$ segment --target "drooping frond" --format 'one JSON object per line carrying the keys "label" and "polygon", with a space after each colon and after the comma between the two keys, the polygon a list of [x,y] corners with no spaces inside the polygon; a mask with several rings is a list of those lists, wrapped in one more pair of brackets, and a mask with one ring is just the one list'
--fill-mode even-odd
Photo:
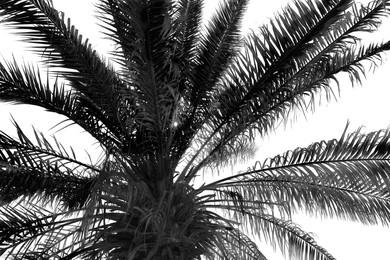
{"label": "drooping frond", "polygon": [[216,253],[209,258],[210,260],[214,259],[219,260],[229,259],[252,260],[268,260],[260,251],[255,243],[247,236],[241,232],[237,229],[233,229],[235,230],[230,230],[226,232],[226,234],[220,237],[221,243],[219,244],[219,248],[220,252]]}
{"label": "drooping frond", "polygon": [[48,111],[57,113],[65,116],[79,125],[88,132],[102,144],[107,149],[121,149],[122,144],[119,143],[118,137],[112,133],[110,127],[105,125],[103,122],[107,123],[99,110],[92,106],[83,98],[78,95],[76,91],[66,90],[65,85],[56,81],[51,87],[48,76],[44,84],[40,71],[28,65],[21,66],[15,61],[0,65],[0,100],[13,103],[34,105],[42,107]]}
{"label": "drooping frond", "polygon": [[[318,245],[310,234],[304,231],[298,226],[288,220],[278,218],[268,212],[274,213],[274,208],[278,207],[283,208],[287,206],[284,201],[278,201],[274,198],[270,196],[266,198],[266,196],[253,195],[257,192],[261,193],[258,188],[255,192],[250,190],[256,188],[242,185],[242,187],[223,183],[220,185],[205,185],[204,190],[212,190],[218,194],[218,199],[209,200],[209,207],[224,211],[229,220],[233,220],[240,224],[239,229],[254,237],[258,237],[259,239],[263,239],[274,247],[278,246],[284,255],[289,255],[291,259],[324,260],[334,260],[335,258],[322,247]],[[256,257],[263,259],[260,252]],[[254,255],[250,254],[246,256],[250,259]],[[247,249],[243,249],[251,253],[255,252]],[[249,246],[252,242],[245,242]],[[245,258],[235,257],[238,259],[247,259]],[[241,252],[239,249],[234,252]],[[288,208],[283,211],[288,211]]]}
{"label": "drooping frond", "polygon": [[[290,259],[315,260],[335,260],[335,258],[323,248],[317,244],[312,236],[290,221],[279,219],[271,215],[257,215],[248,213],[248,222],[255,226],[255,230],[260,230],[267,241],[274,245],[279,247],[285,255],[289,255]],[[254,230],[253,226],[248,229]]]}
{"label": "drooping frond", "polygon": [[41,106],[45,108],[46,110],[63,114],[72,111],[76,101],[71,91],[66,91],[64,85],[56,82],[52,88],[43,82],[40,71],[28,65],[20,66],[17,61],[13,60],[13,62],[8,62],[4,64],[0,64],[0,88],[2,101]]}
{"label": "drooping frond", "polygon": [[361,134],[359,130],[351,134],[345,134],[338,140],[323,141],[313,144],[306,148],[299,148],[256,165],[253,169],[233,177],[218,181],[205,187],[222,187],[232,189],[239,192],[244,199],[252,198],[263,201],[273,201],[284,206],[276,207],[281,213],[290,213],[290,211],[303,210],[316,215],[348,219],[368,224],[374,224],[379,223],[386,224],[390,223],[390,216],[389,212],[390,206],[389,187],[390,179],[388,173],[390,166],[390,153],[389,146],[390,134],[389,130],[374,132],[367,134]]}
{"label": "drooping frond", "polygon": [[20,197],[31,197],[35,199],[43,197],[48,201],[57,198],[64,202],[70,208],[83,206],[89,196],[90,189],[99,173],[99,169],[94,166],[84,163],[78,160],[73,150],[69,153],[55,138],[52,145],[44,136],[35,132],[36,140],[37,144],[34,144],[22,131],[19,126],[15,123],[17,129],[18,141],[0,131],[0,198],[3,203],[8,203]]}
{"label": "drooping frond", "polygon": [[26,0],[4,0],[0,2],[0,15],[3,23],[15,29],[26,38],[33,48],[44,60],[49,66],[62,68],[55,72],[66,78],[74,89],[83,94],[84,99],[83,101],[91,107],[97,107],[94,112],[99,112],[99,118],[118,138],[122,138],[121,128],[121,124],[118,120],[117,115],[117,100],[115,100],[115,94],[117,90],[122,88],[121,81],[113,69],[107,65],[86,40],[84,40],[75,27],[71,25],[70,20],[66,21],[63,13],[61,13],[54,9],[48,1],[44,0],[24,1]]}
{"label": "drooping frond", "polygon": [[[209,207],[223,210],[228,219],[233,220],[241,224],[238,228],[253,236],[263,239],[274,247],[278,246],[285,255],[289,255],[291,259],[324,260],[334,260],[335,258],[322,247],[318,245],[310,234],[304,231],[298,226],[288,220],[280,219],[266,212],[271,211],[270,206],[275,207],[285,207],[284,202],[280,202],[276,203],[271,201],[260,201],[260,196],[254,195],[255,191],[250,191],[255,187],[246,187],[241,189],[233,185],[223,185],[216,185],[212,188],[207,185],[203,188],[213,190],[220,194],[220,199],[210,201]],[[260,252],[255,259],[263,259]],[[246,256],[251,260],[253,255],[250,254]],[[241,258],[236,255],[235,259],[246,259],[245,257]],[[245,251],[254,253],[246,248]],[[249,246],[252,242],[245,242]],[[233,252],[241,252],[239,249]]]}
{"label": "drooping frond", "polygon": [[[81,234],[79,228],[82,218],[74,216],[70,218],[63,214],[34,205],[28,205],[19,204],[15,205],[0,206],[0,230],[1,244],[0,248],[2,256],[11,259],[40,259],[44,258],[49,259],[53,257],[62,257],[67,255],[72,246],[79,247],[81,243],[79,239]],[[73,241],[74,243],[69,246]]]}

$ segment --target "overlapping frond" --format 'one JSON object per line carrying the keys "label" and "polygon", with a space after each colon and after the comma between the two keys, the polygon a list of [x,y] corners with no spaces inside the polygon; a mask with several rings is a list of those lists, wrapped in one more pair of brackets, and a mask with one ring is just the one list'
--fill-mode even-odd
{"label": "overlapping frond", "polygon": [[55,9],[50,0],[0,0],[0,20],[23,37],[57,77],[54,85],[44,81],[39,70],[29,65],[19,66],[16,61],[0,64],[0,101],[40,106],[49,111],[61,114],[87,131],[104,147],[105,158],[95,165],[79,160],[71,148],[67,149],[55,139],[50,141],[42,134],[34,130],[35,140],[30,139],[15,122],[17,139],[0,131],[0,255],[17,259],[83,258],[88,259],[266,259],[252,239],[253,235],[267,241],[293,259],[328,260],[335,259],[308,234],[291,222],[291,215],[298,210],[305,210],[310,214],[354,220],[367,224],[390,224],[390,129],[361,135],[360,130],[336,140],[318,142],[306,148],[299,148],[256,165],[245,172],[194,188],[191,183],[202,168],[213,168],[253,156],[256,149],[254,142],[258,134],[264,135],[292,111],[313,109],[317,97],[333,95],[332,80],[337,81],[337,73],[346,72],[352,82],[359,82],[366,72],[366,64],[377,66],[382,60],[384,52],[390,49],[390,42],[361,44],[359,36],[375,31],[384,17],[389,17],[390,0],[376,0],[366,6],[360,6],[352,0],[323,0],[293,1],[266,25],[244,37],[240,36],[240,23],[249,0],[225,0],[208,23],[202,28],[202,0],[101,0],[97,5],[103,29],[116,46],[112,54],[117,70],[98,54],[64,15]]}
{"label": "overlapping frond", "polygon": [[[262,36],[253,35],[249,36],[241,55],[235,58],[235,63],[231,65],[227,71],[226,80],[222,82],[222,85],[211,109],[213,112],[208,126],[210,128],[204,136],[206,141],[211,141],[209,150],[211,157],[207,156],[207,152],[205,152],[207,158],[212,158],[214,152],[218,151],[231,140],[243,132],[234,128],[247,129],[248,124],[245,120],[249,115],[264,114],[260,113],[265,109],[257,109],[244,107],[245,102],[254,105],[261,103],[254,99],[262,89],[261,95],[265,101],[270,98],[271,89],[258,80],[260,77],[274,79],[273,75],[282,77],[275,71],[290,68],[294,64],[288,65],[292,55],[299,56],[300,50],[306,47],[309,41],[314,37],[320,33],[322,28],[328,26],[331,21],[337,20],[343,11],[350,6],[350,1],[327,1],[323,3],[317,2],[318,6],[297,2],[294,3],[300,8],[295,9],[291,7],[284,9],[284,15],[280,15],[273,24],[271,22],[271,30],[267,27],[261,28]],[[276,48],[277,45],[278,50],[271,51],[270,48]],[[253,136],[253,132],[248,132],[249,136]],[[296,30],[297,27],[302,29]],[[261,83],[262,87],[258,87]],[[213,140],[209,136],[214,137]],[[211,153],[210,149],[214,149]],[[305,21],[303,25],[300,24]]]}
{"label": "overlapping frond", "polygon": [[33,67],[28,65],[20,66],[17,61],[13,60],[13,62],[8,62],[4,64],[0,64],[0,88],[2,101],[41,106],[49,111],[56,112],[61,114],[68,113],[73,110],[77,103],[74,96],[71,91],[66,91],[64,85],[57,82],[56,81],[52,89],[49,85],[42,82],[42,77],[38,69],[34,69]]}
{"label": "overlapping frond", "polygon": [[[309,233],[305,232],[298,226],[289,220],[282,219],[268,213],[275,207],[286,207],[285,202],[275,202],[270,198],[266,198],[269,201],[259,201],[265,198],[255,194],[257,191],[249,191],[256,188],[247,186],[241,189],[234,185],[217,185],[212,189],[219,194],[219,199],[210,201],[209,207],[223,210],[228,218],[241,224],[237,228],[254,236],[263,239],[274,247],[278,246],[283,253],[290,256],[290,259],[325,260],[334,260],[335,258],[322,247],[317,244],[314,239]],[[250,253],[245,257],[253,257],[252,253],[257,252],[245,248],[244,253]],[[255,259],[266,259],[259,253]],[[235,259],[248,259],[242,256],[241,257],[236,256]],[[212,187],[206,185],[205,187],[206,191]],[[254,242],[244,242],[249,245]],[[241,250],[235,250],[237,254]]]}
{"label": "overlapping frond", "polygon": [[[108,177],[96,191],[96,199],[86,209],[85,220],[80,227],[86,230],[90,243],[85,247],[75,250],[69,257],[83,257],[89,259],[100,259],[104,256],[113,259],[128,257],[132,259],[155,259],[162,255],[171,259],[199,259],[201,255],[212,255],[207,248],[219,247],[226,253],[229,247],[226,233],[231,229],[231,223],[203,206],[204,200],[196,197],[196,190],[184,183],[177,183],[172,191],[166,191],[163,196],[156,200],[147,183],[141,181],[128,183],[127,173],[123,172],[114,175],[108,172],[119,170],[113,162],[106,168]],[[242,248],[252,248],[247,253],[248,257],[256,255],[255,245],[249,243]],[[238,247],[238,236],[231,235],[236,238],[236,246]]]}
{"label": "overlapping frond", "polygon": [[[184,121],[182,126],[187,135],[192,138],[205,122],[209,115],[210,107],[214,107],[212,95],[216,90],[216,84],[228,66],[238,50],[242,37],[240,34],[240,24],[247,5],[248,1],[236,0],[227,1],[218,9],[216,14],[212,18],[203,34],[199,44],[198,53],[198,57],[196,61],[193,76],[190,82],[190,103],[192,104]],[[188,128],[189,123],[192,127]]]}
{"label": "overlapping frond", "polygon": [[[65,255],[69,254],[69,249],[73,246],[80,246],[80,230],[79,228],[82,218],[74,216],[69,218],[65,215],[36,205],[28,204],[19,204],[15,205],[0,206],[0,235],[2,243],[0,248],[2,256],[12,259],[37,259],[67,256]],[[70,246],[71,241],[75,243]]]}
{"label": "overlapping frond", "polygon": [[[191,32],[192,28],[186,31],[187,25],[179,24],[176,20],[184,17],[177,17],[181,11],[176,11],[170,1],[103,1],[98,5],[103,14],[100,18],[104,23],[104,27],[108,30],[108,34],[118,46],[118,58],[123,70],[122,75],[128,87],[121,94],[122,99],[119,103],[125,107],[120,115],[124,117],[125,129],[132,134],[131,138],[138,147],[137,149],[150,152],[154,149],[162,149],[162,146],[173,146],[172,151],[175,152],[173,140],[180,142],[181,138],[173,138],[174,126],[178,122],[177,117],[180,104],[180,92],[182,92],[188,77],[186,73],[180,74],[184,70],[188,70],[188,62],[183,61],[190,58],[182,51],[190,52],[192,47],[187,45],[188,50],[181,49],[185,40],[190,45],[188,37],[192,37],[195,32]],[[196,14],[192,14],[187,17],[191,26],[197,21]],[[131,107],[136,105],[130,102],[134,96],[138,101],[133,115]],[[199,12],[201,7],[191,3],[190,9]],[[128,152],[132,152],[131,146]],[[180,32],[184,35],[179,36]]]}
{"label": "overlapping frond", "polygon": [[34,105],[42,107],[48,111],[62,114],[82,127],[94,137],[107,149],[115,148],[120,150],[121,146],[117,137],[111,131],[101,120],[101,112],[94,106],[91,107],[87,102],[74,91],[70,90],[66,90],[66,86],[57,81],[51,86],[47,75],[47,82],[43,81],[40,71],[29,65],[20,66],[17,61],[13,61],[4,64],[0,64],[0,100],[13,103]]}
{"label": "overlapping frond", "polygon": [[[233,220],[240,224],[237,229],[245,232],[253,237],[257,237],[261,240],[263,239],[274,247],[279,247],[283,254],[290,256],[290,259],[325,260],[334,260],[335,258],[322,247],[318,245],[310,234],[304,231],[290,220],[285,220],[285,217],[279,218],[273,215],[275,207],[287,207],[284,211],[288,211],[288,205],[283,202],[277,201],[272,198],[265,198],[258,195],[254,196],[255,191],[249,191],[255,187],[246,187],[241,189],[234,185],[222,185],[213,187],[206,185],[205,190],[213,189],[219,195],[217,199],[209,201],[209,207],[224,211],[229,220]],[[257,252],[257,249],[243,248],[244,256],[239,257],[236,254],[236,259],[245,259],[253,257],[252,253]],[[266,259],[259,251],[255,259]],[[244,244],[250,245],[254,242],[250,240]],[[235,253],[242,252],[236,248]],[[261,199],[267,199],[262,202]]]}
{"label": "overlapping frond", "polygon": [[[388,4],[382,1],[375,1],[363,9],[351,4],[351,1],[338,1],[310,2],[304,3],[296,3],[295,9],[291,7],[285,9],[283,14],[272,21],[270,27],[262,27],[260,35],[254,34],[250,35],[242,52],[235,65],[228,70],[226,77],[222,82],[221,90],[215,101],[215,105],[207,132],[204,136],[204,160],[199,163],[205,165],[215,158],[220,158],[224,156],[215,156],[226,147],[233,146],[252,141],[255,134],[259,133],[263,134],[274,128],[275,124],[281,119],[285,119],[290,112],[297,108],[306,111],[314,102],[315,97],[325,93],[325,97],[329,99],[333,94],[330,83],[339,71],[347,71],[353,81],[359,81],[361,75],[364,70],[360,70],[364,61],[378,62],[382,59],[380,54],[389,49],[389,43],[384,43],[368,47],[357,44],[356,32],[372,32],[380,22],[381,18],[389,13]],[[300,26],[301,30],[297,30],[294,26],[308,20],[307,24]],[[305,49],[304,54],[299,50]]]}
{"label": "overlapping frond", "polygon": [[311,214],[347,219],[369,224],[383,223],[388,224],[390,220],[390,205],[389,188],[390,180],[388,172],[390,167],[390,153],[388,148],[390,137],[389,130],[362,134],[358,131],[344,136],[338,140],[323,141],[304,148],[299,148],[276,157],[256,166],[245,173],[209,185],[214,185],[229,188],[239,192],[244,199],[254,198],[263,201],[272,201],[283,205],[276,208],[281,212],[289,214],[296,210],[305,210]]}
{"label": "overlapping frond", "polygon": [[76,28],[71,24],[69,19],[66,21],[63,13],[58,12],[48,1],[44,0],[29,1],[19,0],[4,0],[0,2],[2,22],[15,29],[32,44],[32,48],[40,55],[49,66],[62,68],[55,72],[66,78],[74,89],[83,94],[85,106],[96,107],[95,112],[99,114],[99,118],[118,138],[122,138],[121,128],[121,124],[118,120],[117,115],[117,102],[115,95],[118,89],[123,88],[121,81],[113,69],[105,63],[103,59],[92,48],[88,41],[83,39]]}
{"label": "overlapping frond", "polygon": [[78,160],[73,150],[68,152],[55,138],[52,144],[41,134],[35,133],[37,144],[34,144],[22,131],[19,126],[15,123],[17,129],[18,139],[14,139],[0,131],[0,200],[4,203],[8,203],[20,197],[31,197],[35,199],[42,197],[47,201],[58,198],[66,204],[70,208],[82,206],[89,197],[90,189],[99,173],[99,169],[95,166],[84,163]]}

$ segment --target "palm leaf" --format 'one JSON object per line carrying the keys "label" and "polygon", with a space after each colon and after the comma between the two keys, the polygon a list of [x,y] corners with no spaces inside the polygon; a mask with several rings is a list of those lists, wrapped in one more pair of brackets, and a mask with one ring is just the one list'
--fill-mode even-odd
{"label": "palm leaf", "polygon": [[84,204],[89,196],[90,189],[100,170],[95,167],[77,160],[72,149],[72,156],[56,139],[53,145],[42,135],[40,136],[35,131],[37,145],[34,145],[32,141],[23,133],[19,126],[15,123],[18,135],[18,140],[13,139],[4,133],[0,131],[0,173],[1,177],[0,186],[0,198],[3,203],[12,201],[20,197],[32,197],[31,199],[38,197],[45,197],[47,201],[54,199],[59,197],[69,208],[78,207]]}
{"label": "palm leaf", "polygon": [[242,174],[216,182],[204,187],[231,187],[245,198],[255,198],[261,201],[273,201],[282,205],[278,208],[280,212],[290,214],[291,210],[304,210],[312,214],[318,214],[322,216],[335,217],[357,221],[368,224],[374,224],[379,223],[388,224],[390,219],[389,209],[390,203],[388,193],[390,181],[388,174],[389,164],[389,151],[388,146],[390,135],[389,130],[374,132],[364,135],[359,130],[351,134],[344,134],[341,139],[315,143],[306,148],[299,148],[271,159]]}
{"label": "palm leaf", "polygon": [[41,72],[37,69],[35,69],[30,65],[19,66],[15,59],[12,63],[0,64],[0,87],[1,101],[10,102],[21,104],[28,104],[40,106],[51,112],[62,114],[82,127],[108,149],[122,149],[121,145],[115,132],[111,132],[110,125],[104,125],[108,122],[102,116],[101,110],[97,109],[95,105],[91,106],[82,96],[78,95],[76,91],[66,90],[65,86],[57,81],[51,86],[48,78],[46,84],[42,81]]}
{"label": "palm leaf", "polygon": [[286,255],[289,255],[290,259],[325,260],[334,260],[336,259],[323,248],[317,244],[311,235],[303,231],[296,225],[288,221],[282,220],[270,215],[251,215],[249,220],[259,231],[260,227],[266,239],[272,244],[277,244]]}
{"label": "palm leaf", "polygon": [[228,232],[227,231],[225,235],[220,238],[226,241],[220,243],[226,246],[222,250],[214,255],[210,259],[221,259],[219,260],[228,259],[254,260],[268,260],[259,250],[256,244],[247,236],[241,232],[237,229]]}
{"label": "palm leaf", "polygon": [[322,141],[267,160],[241,173],[195,187],[192,183],[201,169],[210,168],[212,173],[221,166],[251,157],[256,149],[254,142],[258,134],[265,135],[294,111],[313,109],[317,98],[330,99],[334,91],[331,83],[338,80],[338,73],[346,71],[353,84],[366,74],[365,62],[374,67],[380,63],[390,46],[390,42],[361,44],[359,35],[375,32],[383,19],[389,16],[390,1],[376,0],[366,6],[356,5],[354,0],[325,0],[294,1],[266,25],[244,37],[240,36],[240,26],[248,0],[225,0],[202,30],[202,0],[101,0],[98,5],[99,17],[106,35],[116,45],[112,55],[116,70],[93,49],[61,11],[57,11],[50,0],[0,0],[0,14],[2,22],[24,37],[50,70],[57,70],[54,84],[44,81],[39,70],[30,65],[18,65],[16,61],[0,64],[0,101],[34,105],[65,116],[67,121],[80,125],[104,147],[104,159],[95,164],[82,162],[71,148],[66,148],[56,139],[50,140],[34,129],[35,138],[29,138],[15,122],[17,138],[0,131],[0,255],[7,258],[20,259],[203,259],[265,259],[252,237],[263,239],[292,259],[333,260],[333,256],[315,242],[312,236],[291,222],[291,215],[301,210],[310,214],[359,221],[366,224],[390,224],[390,177],[390,129],[362,135],[360,130],[343,136],[338,140]]}
{"label": "palm leaf", "polygon": [[[113,69],[106,65],[93,49],[87,40],[83,41],[82,37],[74,26],[70,24],[70,19],[66,23],[63,13],[61,14],[51,6],[50,2],[43,0],[29,1],[9,0],[0,1],[0,7],[1,11],[0,16],[4,17],[3,22],[9,26],[18,30],[23,36],[27,38],[29,43],[33,44],[33,49],[40,54],[50,66],[55,66],[63,68],[57,72],[71,82],[71,86],[87,97],[83,100],[91,106],[96,106],[105,111],[105,113],[100,112],[100,118],[111,131],[118,135],[122,126],[116,119],[117,108],[112,104],[116,104],[116,100],[114,100],[115,86],[120,87],[121,83]],[[112,116],[107,117],[107,113]]]}
{"label": "palm leaf", "polygon": [[[220,6],[208,25],[200,43],[198,63],[197,68],[195,68],[193,93],[191,98],[196,108],[199,101],[210,91],[229,63],[232,57],[237,50],[241,38],[239,32],[239,26],[241,21],[248,1],[240,0],[231,0]],[[215,64],[219,64],[219,66],[214,66]]]}
{"label": "palm leaf", "polygon": [[[272,25],[272,30],[263,29],[261,37],[254,34],[247,41],[246,51],[228,73],[228,78],[222,82],[222,89],[216,101],[217,105],[204,134],[202,156],[199,156],[197,170],[218,158],[224,158],[223,154],[217,155],[228,147],[240,147],[244,143],[252,142],[256,133],[264,134],[289,113],[297,108],[303,111],[307,110],[307,96],[313,97],[309,102],[313,105],[315,96],[319,91],[324,91],[327,98],[331,97],[333,92],[330,86],[330,80],[335,79],[335,75],[341,71],[349,71],[350,78],[358,81],[360,77],[359,69],[363,61],[367,60],[372,61],[381,60],[380,53],[390,48],[388,43],[379,44],[374,47],[346,47],[349,42],[357,38],[352,34],[358,31],[371,31],[378,23],[383,15],[388,14],[387,6],[378,1],[363,9],[357,9],[354,5],[352,17],[343,22],[337,22],[345,10],[351,6],[350,1],[330,4],[327,8],[322,7],[298,8],[306,11],[298,14],[292,9],[287,9],[291,15],[275,20],[282,24],[282,28],[289,27],[289,32],[295,30],[290,24],[296,24],[287,17],[310,17],[316,25],[313,29],[307,25],[307,33],[288,39],[283,39],[278,38],[281,33],[277,33],[279,27]],[[334,24],[328,32],[322,29],[320,36],[317,30],[330,22]],[[307,54],[301,55],[298,50],[304,46],[308,49]],[[279,46],[276,51],[269,50],[273,46]],[[263,42],[263,37],[275,42]],[[323,39],[321,44],[317,44],[318,39]],[[247,63],[246,60],[253,60],[255,63]],[[272,52],[274,56],[267,58]],[[270,76],[278,74],[278,78]],[[323,14],[317,12],[322,9]]]}
{"label": "palm leaf", "polygon": [[29,259],[34,256],[40,258],[45,257],[49,258],[56,254],[59,256],[66,255],[66,248],[62,250],[58,250],[58,243],[52,243],[54,240],[58,242],[65,241],[70,237],[70,241],[74,239],[75,243],[80,232],[78,227],[81,220],[79,217],[68,218],[64,215],[53,212],[39,206],[25,205],[18,204],[17,206],[2,206],[0,209],[1,214],[0,221],[0,232],[2,239],[1,248],[2,252],[2,256],[15,259]]}
{"label": "palm leaf", "polygon": [[[214,106],[210,108],[211,112],[208,115],[210,119],[206,121],[204,133],[199,137],[205,136],[204,144],[199,147],[206,150],[203,157],[208,158],[213,157],[213,153],[223,148],[224,145],[243,132],[239,130],[237,131],[233,130],[240,125],[244,130],[248,125],[246,121],[242,124],[245,119],[254,113],[261,113],[263,109],[254,109],[249,106],[247,111],[242,111],[241,114],[236,114],[238,108],[243,106],[246,101],[255,106],[258,101],[250,101],[253,97],[255,90],[259,92],[259,85],[264,83],[258,80],[260,75],[264,75],[268,77],[275,74],[272,68],[277,69],[283,65],[289,64],[290,55],[299,54],[299,50],[306,46],[321,30],[322,27],[328,26],[329,22],[337,20],[340,16],[342,12],[350,6],[350,1],[327,1],[324,3],[317,3],[319,6],[311,5],[307,6],[303,3],[295,2],[298,8],[298,13],[294,8],[288,7],[284,12],[290,15],[280,15],[276,22],[272,24],[272,29],[268,30],[265,26],[262,30],[263,37],[258,37],[254,35],[250,36],[245,44],[244,53],[235,58],[235,62],[228,69],[219,91],[215,93],[217,97],[213,100]],[[280,33],[276,24],[283,24],[282,28],[286,27],[287,32],[291,34],[291,37],[275,38],[290,34]],[[294,28],[304,20],[308,20],[307,24],[300,31]],[[273,52],[269,50],[273,46],[279,46],[280,50]],[[264,92],[259,94],[268,99],[269,94]],[[262,38],[266,41],[272,41],[273,38],[275,42],[262,42]],[[267,73],[264,69],[266,66],[270,67]],[[252,137],[254,132],[249,131],[249,136]],[[200,154],[195,154],[194,158],[191,162]],[[276,36],[273,36],[272,30],[275,32]],[[274,57],[267,57],[270,55],[277,55]],[[226,135],[222,132],[226,129]],[[200,163],[198,169],[204,163]],[[275,64],[271,66],[273,60]],[[246,61],[254,61],[249,63]],[[264,105],[264,101],[260,103]]]}

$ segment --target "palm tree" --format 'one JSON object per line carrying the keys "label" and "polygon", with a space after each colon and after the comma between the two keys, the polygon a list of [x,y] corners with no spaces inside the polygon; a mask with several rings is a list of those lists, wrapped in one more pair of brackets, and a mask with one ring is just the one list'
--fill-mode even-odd
{"label": "palm tree", "polygon": [[[331,260],[333,256],[316,243],[312,236],[291,222],[291,215],[297,211],[358,221],[367,224],[390,224],[390,129],[364,134],[359,130],[351,133],[344,132],[340,139],[323,141],[276,156],[234,175],[215,177],[214,173],[225,165],[254,155],[256,138],[272,131],[295,111],[312,110],[317,98],[332,96],[331,82],[343,71],[358,83],[369,64],[376,66],[381,62],[384,52],[390,49],[390,42],[363,44],[359,38],[362,34],[375,32],[383,19],[390,14],[390,0],[377,0],[363,7],[352,0],[326,0],[294,1],[266,25],[242,37],[240,33],[240,25],[248,0],[228,0],[223,2],[206,27],[202,27],[202,0],[100,0],[97,6],[105,33],[116,45],[111,61],[98,54],[64,15],[56,10],[50,0],[0,0],[0,21],[20,33],[53,73],[44,77],[37,67],[12,61],[0,63],[0,100],[13,103],[35,105],[64,116],[73,124],[79,125],[99,143],[104,153],[101,160],[91,164],[77,158],[74,151],[36,131],[33,138],[28,136],[15,121],[16,138],[0,131],[0,253],[3,258],[16,259],[266,259],[254,240],[264,239],[294,259]],[[204,174],[208,181],[199,185],[198,176]]]}

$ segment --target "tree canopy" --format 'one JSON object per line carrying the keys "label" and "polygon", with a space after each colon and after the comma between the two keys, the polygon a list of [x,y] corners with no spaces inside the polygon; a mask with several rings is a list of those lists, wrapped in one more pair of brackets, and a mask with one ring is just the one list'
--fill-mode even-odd
{"label": "tree canopy", "polygon": [[[321,98],[329,99],[334,94],[331,85],[340,73],[345,73],[357,84],[368,68],[379,66],[390,47],[390,41],[366,43],[360,37],[377,32],[379,25],[390,13],[390,1],[376,0],[364,5],[352,0],[322,0],[293,1],[279,12],[270,22],[244,35],[239,30],[249,0],[224,0],[206,25],[202,27],[202,0],[99,0],[96,6],[103,31],[115,46],[109,56],[101,56],[81,34],[63,12],[58,11],[50,0],[0,0],[0,21],[18,34],[42,60],[41,66],[11,60],[0,62],[0,102],[34,105],[64,116],[70,124],[77,124],[97,141],[103,151],[102,160],[91,162],[79,159],[73,149],[35,130],[30,137],[15,121],[16,137],[0,131],[0,256],[14,259],[267,259],[254,240],[260,238],[275,246],[292,259],[329,260],[335,257],[318,244],[310,234],[291,221],[291,215],[298,211],[370,224],[390,224],[390,130],[380,130],[367,134],[358,130],[350,133],[347,128],[340,138],[327,141],[322,140],[257,163],[245,171],[229,176],[220,176],[216,174],[221,167],[255,155],[257,138],[266,135],[293,114],[312,110]],[[200,186],[194,183],[202,174],[208,177]],[[42,73],[45,67],[49,69],[49,74]]]}

